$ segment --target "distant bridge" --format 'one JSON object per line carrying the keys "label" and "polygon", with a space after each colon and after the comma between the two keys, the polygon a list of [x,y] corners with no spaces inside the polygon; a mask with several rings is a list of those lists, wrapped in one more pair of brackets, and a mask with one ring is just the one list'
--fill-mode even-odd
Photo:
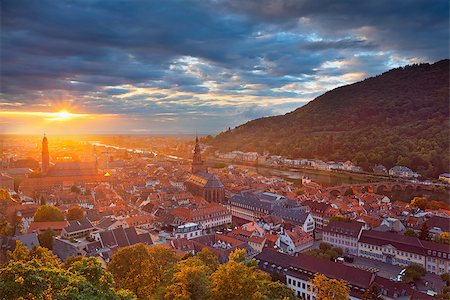
{"label": "distant bridge", "polygon": [[348,184],[332,187],[330,187],[325,190],[335,196],[342,195],[349,195],[359,193],[367,193],[365,192],[380,194],[384,194],[394,192],[405,192],[408,194],[412,194],[419,191],[426,190],[434,190],[440,185],[403,182],[386,181],[382,182],[367,183],[355,184]]}

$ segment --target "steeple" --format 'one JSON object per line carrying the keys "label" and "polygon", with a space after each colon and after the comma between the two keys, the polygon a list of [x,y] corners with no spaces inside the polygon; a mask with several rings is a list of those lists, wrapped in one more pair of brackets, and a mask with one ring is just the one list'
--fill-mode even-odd
{"label": "steeple", "polygon": [[41,173],[45,175],[48,172],[49,168],[49,158],[48,141],[46,136],[45,133],[42,142],[42,162]]}
{"label": "steeple", "polygon": [[198,135],[196,135],[195,143],[193,160],[192,165],[192,173],[194,174],[200,172],[198,171],[203,171],[207,172],[207,168],[203,165],[203,162],[201,156],[201,150],[199,142]]}

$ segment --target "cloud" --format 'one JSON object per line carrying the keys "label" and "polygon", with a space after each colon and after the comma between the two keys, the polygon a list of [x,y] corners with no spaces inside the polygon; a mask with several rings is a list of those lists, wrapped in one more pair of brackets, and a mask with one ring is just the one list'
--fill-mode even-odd
{"label": "cloud", "polygon": [[448,1],[378,1],[284,0],[138,1],[76,0],[72,1],[32,0],[3,0],[1,6],[1,60],[0,111],[52,111],[68,107],[80,112],[98,114],[117,114],[116,123],[104,127],[113,130],[141,130],[144,123],[156,127],[164,121],[162,129],[191,132],[200,127],[209,132],[216,132],[262,116],[284,113],[297,107],[326,91],[340,85],[353,82],[404,64],[437,60],[448,56]]}

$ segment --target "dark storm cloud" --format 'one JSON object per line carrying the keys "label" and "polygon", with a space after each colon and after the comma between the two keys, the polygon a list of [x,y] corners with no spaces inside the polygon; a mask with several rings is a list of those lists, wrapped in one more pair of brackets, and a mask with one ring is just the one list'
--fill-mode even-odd
{"label": "dark storm cloud", "polygon": [[[411,0],[392,1],[384,0],[371,1],[291,0],[135,1],[80,0],[76,1],[32,0],[2,0],[1,5],[1,68],[0,103],[23,103],[30,109],[65,97],[81,108],[98,113],[135,114],[155,116],[159,113],[179,114],[180,119],[193,117],[184,111],[207,115],[213,132],[228,121],[236,125],[249,119],[288,111],[330,88],[379,73],[396,66],[418,61],[434,61],[448,56],[448,1],[440,0],[429,1]],[[226,120],[217,121],[216,115],[223,116]]]}

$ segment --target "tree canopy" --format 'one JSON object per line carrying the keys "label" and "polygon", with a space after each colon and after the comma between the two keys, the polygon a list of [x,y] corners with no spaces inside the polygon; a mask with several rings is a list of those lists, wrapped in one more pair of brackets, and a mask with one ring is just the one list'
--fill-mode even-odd
{"label": "tree canopy", "polygon": [[78,206],[73,206],[69,208],[67,212],[67,220],[70,221],[75,220],[79,220],[83,218],[84,214],[83,210]]}
{"label": "tree canopy", "polygon": [[49,205],[41,205],[37,210],[35,213],[34,217],[34,221],[38,222],[57,221],[62,221],[64,220],[64,216],[63,214],[57,207]]}
{"label": "tree canopy", "polygon": [[15,250],[8,253],[9,259],[6,264],[0,268],[0,294],[7,299],[80,299],[94,299],[101,300],[117,299],[130,300],[136,298],[131,292],[123,290],[116,290],[114,284],[111,274],[103,270],[99,261],[95,258],[82,258],[70,264],[66,265],[61,264],[48,249],[41,247],[35,247],[30,251],[18,241],[17,241]]}
{"label": "tree canopy", "polygon": [[317,300],[342,299],[349,299],[350,289],[347,282],[343,280],[331,279],[322,274],[317,273],[314,278],[309,281],[314,285],[310,288],[317,294]]}

